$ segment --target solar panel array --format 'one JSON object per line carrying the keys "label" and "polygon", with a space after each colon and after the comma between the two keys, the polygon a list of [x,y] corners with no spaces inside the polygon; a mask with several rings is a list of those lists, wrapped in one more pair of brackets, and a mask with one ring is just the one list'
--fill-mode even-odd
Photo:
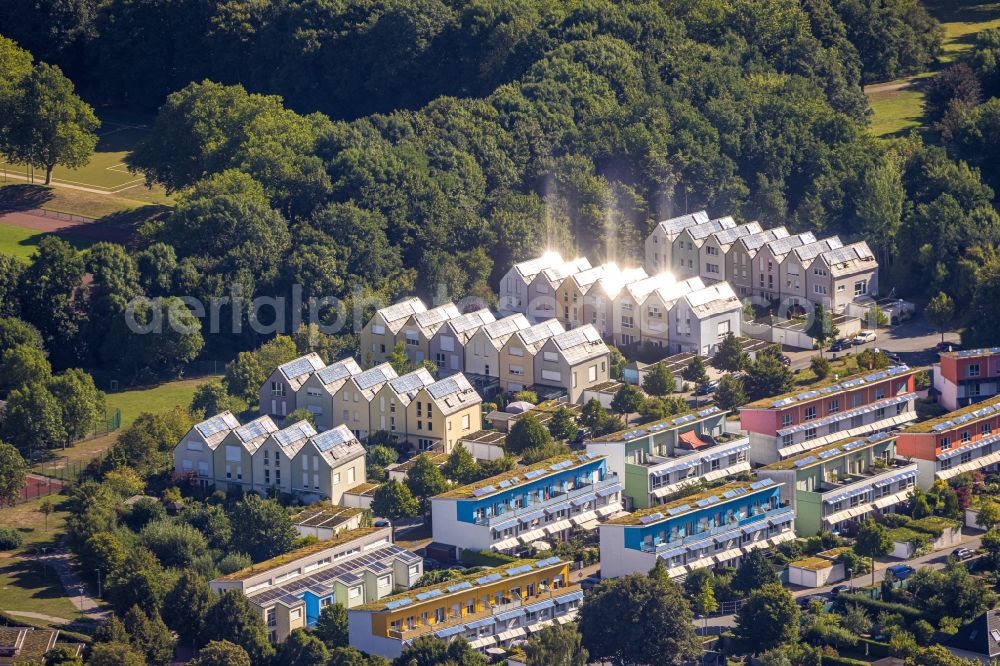
{"label": "solar panel array", "polygon": [[806,262],[825,252],[842,247],[842,243],[837,235],[829,238],[820,240],[814,243],[809,243],[793,250],[800,261]]}
{"label": "solar panel array", "polygon": [[313,427],[308,421],[301,421],[274,433],[273,436],[278,445],[283,448],[287,446],[316,435],[317,431]]}
{"label": "solar panel array", "polygon": [[692,213],[662,221],[657,225],[667,233],[678,233],[684,230],[685,228],[706,222],[710,219],[706,211],[699,211]]}
{"label": "solar panel array", "polygon": [[416,298],[411,298],[399,303],[386,307],[379,311],[383,318],[388,322],[392,322],[409,316],[417,312],[422,312],[427,309],[422,302]]}
{"label": "solar panel array", "polygon": [[254,420],[235,430],[237,437],[244,442],[249,442],[277,431],[277,427],[269,417],[265,416]]}
{"label": "solar panel array", "polygon": [[202,437],[207,439],[220,432],[234,429],[240,426],[239,421],[229,412],[224,412],[202,422],[196,425],[195,429],[200,433]]}
{"label": "solar panel array", "polygon": [[491,339],[495,339],[511,335],[515,332],[530,327],[529,323],[525,316],[521,313],[509,316],[488,324],[484,327],[488,337]]}
{"label": "solar panel array", "polygon": [[602,340],[599,333],[593,326],[588,324],[588,325],[578,328],[556,335],[553,339],[557,347],[562,350],[570,349],[580,345],[597,343]]}
{"label": "solar panel array", "polygon": [[523,330],[519,334],[525,343],[530,345],[563,332],[564,328],[558,320],[550,319]]}
{"label": "solar panel array", "polygon": [[421,367],[414,371],[402,376],[389,381],[390,385],[396,393],[409,393],[417,390],[434,382],[434,378],[426,368]]}
{"label": "solar panel array", "polygon": [[464,333],[472,329],[477,329],[496,320],[490,311],[486,309],[478,310],[455,318],[451,320],[450,324],[457,333]]}
{"label": "solar panel array", "polygon": [[435,382],[427,386],[427,390],[433,398],[440,399],[452,395],[472,390],[472,386],[464,375],[460,373]]}
{"label": "solar panel array", "polygon": [[360,389],[366,390],[383,383],[397,376],[395,372],[388,363],[374,367],[355,376],[354,380]]}
{"label": "solar panel array", "polygon": [[874,373],[861,377],[841,382],[822,389],[809,391],[792,396],[787,396],[772,402],[772,407],[779,408],[793,404],[799,401],[808,400],[823,394],[828,394],[836,390],[847,389],[892,377],[909,371],[909,367],[905,365],[899,365],[880,372]]}
{"label": "solar panel array", "polygon": [[992,405],[986,405],[974,411],[934,425],[930,428],[936,432],[940,432],[969,421],[996,413],[1000,413],[1000,404]]}
{"label": "solar panel array", "polygon": [[446,321],[459,316],[460,314],[454,303],[448,303],[415,315],[415,322],[419,327],[424,328],[438,325]]}
{"label": "solar panel array", "polygon": [[745,237],[739,240],[750,251],[755,251],[767,243],[781,238],[785,238],[789,235],[786,229],[782,226]]}
{"label": "solar panel array", "polygon": [[332,364],[318,371],[317,376],[323,385],[328,385],[334,382],[344,380],[350,377],[362,373],[360,367],[352,357]]}
{"label": "solar panel array", "polygon": [[688,229],[688,232],[694,240],[700,240],[718,232],[736,227],[736,223],[731,216],[726,216],[697,225]]}
{"label": "solar panel array", "polygon": [[[526,482],[547,475],[552,472],[557,472],[600,458],[601,455],[591,452],[578,455],[575,460],[565,460],[548,466],[543,468],[531,470],[524,473],[523,477]],[[472,489],[471,494],[476,498],[483,497],[491,494],[497,492],[497,488],[493,484],[489,484],[483,487]],[[513,487],[522,482],[520,477],[515,476],[504,480],[496,484],[503,489]],[[507,486],[503,485],[506,480]]]}
{"label": "solar panel array", "polygon": [[716,241],[721,245],[729,245],[743,237],[761,233],[763,227],[755,221],[750,223],[719,231],[714,234]]}
{"label": "solar panel array", "polygon": [[312,440],[318,450],[325,452],[329,452],[338,447],[348,447],[342,452],[336,450],[333,457],[338,458],[349,452],[348,449],[353,445],[360,446],[356,438],[347,426],[342,424],[330,430],[325,431],[313,437]]}
{"label": "solar panel array", "polygon": [[288,379],[294,379],[312,373],[324,366],[322,362],[316,355],[306,355],[284,364],[278,367]]}
{"label": "solar panel array", "polygon": [[1000,347],[991,347],[989,348],[983,348],[959,351],[955,353],[957,357],[963,358],[975,356],[1000,353]]}
{"label": "solar panel array", "polygon": [[866,254],[863,249],[867,247],[866,245],[862,248],[860,243],[834,249],[824,253],[823,256],[829,263],[834,264],[846,263],[854,260],[863,258],[869,255],[870,251]]}
{"label": "solar panel array", "polygon": [[794,248],[809,243],[815,242],[817,238],[810,232],[789,236],[772,241],[766,244],[774,256],[781,256],[786,254]]}

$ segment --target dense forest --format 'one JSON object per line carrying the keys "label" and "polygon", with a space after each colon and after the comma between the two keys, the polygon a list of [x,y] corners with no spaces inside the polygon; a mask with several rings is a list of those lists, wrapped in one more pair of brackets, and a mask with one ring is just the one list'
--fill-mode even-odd
{"label": "dense forest", "polygon": [[[552,246],[601,260],[633,261],[654,221],[695,208],[851,240],[865,237],[879,252],[885,290],[922,298],[948,291],[961,313],[976,312],[969,341],[984,340],[998,327],[977,325],[1000,285],[994,248],[1000,239],[990,147],[996,140],[997,101],[978,104],[995,91],[997,44],[984,37],[973,64],[940,84],[941,138],[873,139],[867,128],[870,111],[861,84],[924,70],[937,59],[943,30],[916,0],[694,0],[558,2],[554,0],[222,2],[210,0],[78,0],[44,4],[45,12],[11,0],[0,11],[5,36],[69,73],[81,94],[97,104],[157,113],[151,138],[131,157],[130,166],[180,195],[172,213],[140,230],[135,252],[103,255],[105,271],[88,301],[69,299],[58,326],[17,301],[10,309],[35,325],[72,362],[170,371],[177,356],[172,347],[127,353],[139,341],[113,326],[115,308],[142,293],[166,312],[178,306],[173,296],[288,295],[297,283],[310,296],[389,299],[407,293],[485,296],[510,264]],[[258,339],[246,329],[206,341],[206,350],[254,347]],[[0,290],[30,299],[31,288],[0,280]],[[170,344],[198,354],[202,340],[172,340]],[[80,285],[59,283],[66,294]]]}

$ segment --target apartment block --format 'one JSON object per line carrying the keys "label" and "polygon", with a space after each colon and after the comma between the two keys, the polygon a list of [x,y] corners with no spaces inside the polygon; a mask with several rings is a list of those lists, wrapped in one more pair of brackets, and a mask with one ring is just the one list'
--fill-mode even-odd
{"label": "apartment block", "polygon": [[387,361],[394,349],[397,342],[397,335],[413,315],[426,311],[426,306],[419,298],[411,297],[393,305],[378,310],[365,325],[360,334],[360,352],[364,365],[368,367]]}
{"label": "apartment block", "polygon": [[727,216],[688,227],[681,231],[674,240],[671,255],[671,266],[670,271],[679,280],[699,276],[701,261],[701,247],[712,234],[732,229],[738,226],[731,216]]}
{"label": "apartment block", "polygon": [[607,346],[596,329],[590,324],[552,336],[544,342],[535,358],[534,369],[534,384],[540,386],[548,386],[566,390],[569,403],[575,404],[581,402],[585,391],[610,380],[609,351]]}
{"label": "apartment block", "polygon": [[190,478],[204,489],[215,484],[215,450],[232,432],[241,426],[237,418],[228,409],[193,426],[174,449],[174,469],[176,473]]}
{"label": "apartment block", "polygon": [[450,454],[459,438],[482,429],[482,399],[463,374],[456,374],[419,389],[406,408],[407,440],[421,450],[439,450]]}
{"label": "apartment block", "polygon": [[233,590],[246,594],[251,606],[263,617],[271,643],[282,643],[293,630],[315,626],[323,607],[336,603],[350,609],[383,598],[413,585],[423,572],[421,557],[392,543],[391,527],[379,528],[360,528],[339,533],[332,539],[319,542],[211,581],[210,588],[217,593]]}
{"label": "apartment block", "polygon": [[931,488],[935,480],[947,480],[963,473],[995,471],[1000,465],[1000,397],[994,397],[983,402],[972,404],[933,419],[914,424],[897,434],[897,454],[912,460],[918,467],[918,484],[925,489]]}
{"label": "apartment block", "polygon": [[348,620],[350,645],[364,652],[394,659],[416,638],[429,635],[447,641],[463,636],[475,649],[484,650],[492,646],[507,647],[546,626],[573,621],[583,597],[580,586],[570,584],[569,563],[555,557],[540,561],[521,560],[504,566],[446,581],[437,585],[415,589],[349,609]]}
{"label": "apartment block", "polygon": [[699,266],[696,274],[706,281],[713,282],[728,280],[728,254],[738,239],[760,234],[763,230],[759,222],[752,222],[747,224],[731,227],[715,232],[706,237],[699,245]]}
{"label": "apartment block", "polygon": [[645,242],[645,258],[644,267],[649,271],[655,273],[668,272],[673,270],[673,245],[679,234],[687,228],[711,221],[708,215],[704,210],[659,222],[647,238]]}
{"label": "apartment block", "polygon": [[429,341],[429,351],[430,359],[438,366],[438,376],[443,377],[460,372],[466,372],[466,346],[474,335],[485,326],[496,321],[492,313],[487,309],[482,309],[447,320],[437,331]]}
{"label": "apartment block", "polygon": [[836,442],[889,430],[916,419],[914,375],[916,371],[904,366],[895,366],[883,371],[857,374],[841,379],[831,379],[805,392],[793,392],[747,404],[739,409],[741,428],[749,433],[752,463],[767,465]]}
{"label": "apartment block", "polygon": [[548,339],[566,330],[556,319],[551,319],[520,330],[515,331],[508,339],[498,353],[500,386],[501,390],[515,392],[523,389],[533,383],[535,374],[534,365],[535,356]]}
{"label": "apartment block", "polygon": [[260,388],[259,395],[260,413],[275,417],[283,418],[297,409],[297,395],[299,390],[312,374],[325,367],[324,361],[315,353],[311,353],[279,366],[272,373]]}
{"label": "apartment block", "polygon": [[447,303],[428,310],[414,313],[406,322],[397,334],[396,344],[403,344],[410,362],[419,364],[429,359],[430,347],[430,341],[441,327],[449,320],[457,318],[462,315],[453,303]]}
{"label": "apartment block", "polygon": [[544,540],[549,543],[565,541],[574,533],[594,530],[599,520],[622,510],[620,495],[622,488],[618,476],[608,470],[606,459],[593,453],[559,456],[454,489],[431,499],[433,540],[437,543],[478,551],[487,550],[509,553],[523,550],[535,541]]}
{"label": "apartment block", "polygon": [[542,270],[561,265],[565,262],[558,252],[548,252],[540,257],[530,260],[518,263],[511,267],[499,283],[499,309],[502,314],[526,313],[529,303],[528,287]]}
{"label": "apartment block", "polygon": [[766,244],[772,241],[788,237],[790,233],[783,227],[779,227],[741,237],[736,240],[725,256],[726,263],[725,276],[741,299],[749,298],[753,293],[753,263],[760,249]]}
{"label": "apartment block", "polygon": [[296,404],[298,408],[304,408],[312,414],[317,427],[320,431],[330,429],[339,423],[336,418],[335,398],[340,390],[350,378],[362,373],[362,369],[352,356],[351,357],[331,364],[311,374],[301,385],[296,394]]}
{"label": "apartment block", "polygon": [[753,482],[739,482],[728,484],[658,506],[642,509],[599,525],[602,577],[617,577],[635,573],[645,573],[652,569],[658,558],[663,559],[671,577],[681,577],[698,568],[715,568],[737,565],[745,555],[758,548],[769,548],[795,538],[793,525],[795,514],[782,495],[781,486],[769,478]]}
{"label": "apartment block", "polygon": [[584,257],[579,257],[564,263],[541,270],[530,283],[527,290],[528,296],[527,308],[525,312],[530,322],[539,322],[555,317],[557,311],[556,292],[565,280],[574,274],[592,268],[589,260]]}
{"label": "apartment block", "polygon": [[860,523],[876,514],[892,513],[907,505],[909,494],[915,485],[918,471],[916,464],[897,459],[896,441],[892,434],[878,433],[870,436],[827,445],[756,470],[759,479],[772,479],[783,486],[795,512],[795,532],[800,536],[809,536],[825,531],[853,535]]}
{"label": "apartment block", "polygon": [[622,480],[624,497],[628,508],[648,508],[662,503],[664,498],[700,481],[714,481],[750,471],[748,438],[743,434],[726,432],[726,413],[714,405],[587,441],[587,452],[606,459],[609,471]]}
{"label": "apartment block", "polygon": [[669,318],[673,321],[668,334],[670,354],[691,353],[707,357],[714,356],[722,340],[730,333],[739,336],[742,331],[742,318],[743,306],[730,285],[726,282],[718,282],[708,287],[689,292],[678,298],[671,309]]}
{"label": "apartment block", "polygon": [[939,402],[947,409],[953,411],[972,404],[986,400],[1000,393],[1000,347],[991,348],[942,352],[939,356],[939,361],[934,367],[934,387],[939,393]]}
{"label": "apartment block", "polygon": [[465,362],[466,372],[479,375],[500,378],[500,353],[507,341],[517,332],[531,327],[526,317],[522,313],[517,313],[485,325],[475,331],[465,346],[466,357]]}

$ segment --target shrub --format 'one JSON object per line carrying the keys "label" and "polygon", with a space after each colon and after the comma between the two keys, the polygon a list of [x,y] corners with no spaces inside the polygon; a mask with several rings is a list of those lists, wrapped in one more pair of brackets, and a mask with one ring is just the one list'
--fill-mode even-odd
{"label": "shrub", "polygon": [[837,597],[837,602],[841,604],[857,604],[865,608],[872,615],[878,616],[882,612],[894,613],[900,615],[906,622],[911,623],[924,617],[923,612],[909,605],[873,599],[864,594],[842,594]]}
{"label": "shrub", "polygon": [[23,542],[23,537],[17,530],[10,528],[0,528],[0,551],[12,550],[21,546]]}

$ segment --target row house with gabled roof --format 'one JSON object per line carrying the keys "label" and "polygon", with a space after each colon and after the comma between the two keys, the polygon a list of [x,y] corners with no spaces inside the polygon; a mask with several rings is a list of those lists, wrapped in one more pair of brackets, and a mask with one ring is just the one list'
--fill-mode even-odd
{"label": "row house with gabled roof", "polygon": [[434,383],[435,379],[426,368],[420,367],[413,371],[385,382],[372,397],[370,411],[371,431],[386,431],[396,440],[404,441],[409,430],[407,424],[407,407],[421,389]]}
{"label": "row house with gabled roof", "polygon": [[659,222],[654,228],[645,241],[645,268],[652,273],[658,273],[670,271],[674,268],[673,257],[673,244],[681,232],[690,227],[709,222],[710,218],[705,210],[683,215]]}
{"label": "row house with gabled roof", "polygon": [[781,265],[788,254],[795,248],[816,242],[815,236],[810,232],[806,232],[781,238],[765,243],[756,254],[752,267],[753,286],[752,294],[759,299],[767,301],[777,301],[780,297],[782,284],[781,279]]}
{"label": "row house with gabled roof", "polygon": [[193,426],[174,449],[174,466],[175,472],[191,479],[203,488],[213,485],[216,477],[214,456],[216,448],[225,440],[228,435],[241,426],[240,421],[228,410],[204,420]]}
{"label": "row house with gabled roof", "polygon": [[526,317],[519,312],[487,324],[476,330],[465,345],[466,358],[465,363],[466,371],[478,375],[500,378],[500,353],[507,341],[517,332],[531,327]]}
{"label": "row house with gabled roof", "polygon": [[616,322],[615,315],[615,302],[626,290],[626,286],[645,279],[649,277],[642,267],[609,271],[598,279],[589,289],[584,299],[584,318],[586,322],[592,324],[605,339],[614,339]]}
{"label": "row house with gabled roof", "polygon": [[534,367],[534,384],[540,386],[549,386],[565,390],[570,403],[581,403],[585,391],[595,386],[608,382],[610,378],[608,347],[596,329],[590,324],[549,337],[544,343],[535,358]]}
{"label": "row house with gabled roof", "polygon": [[757,222],[750,223],[724,229],[711,234],[700,243],[699,250],[699,258],[700,264],[696,273],[691,274],[700,276],[703,280],[716,281],[726,281],[727,271],[726,259],[733,246],[739,239],[762,233],[762,226]]}
{"label": "row house with gabled roof", "polygon": [[430,341],[441,327],[448,321],[461,315],[455,304],[450,302],[425,311],[416,313],[404,324],[396,343],[403,343],[409,361],[418,364],[429,359],[429,349]]}
{"label": "row house with gabled roof", "polygon": [[253,456],[265,441],[279,429],[272,419],[264,415],[230,431],[214,451],[214,461],[215,485],[217,489],[228,491],[235,489],[244,492],[252,490],[253,486],[252,466]]}
{"label": "row house with gabled roof", "polygon": [[588,259],[584,257],[579,257],[560,264],[546,268],[539,272],[528,286],[528,301],[525,313],[529,320],[536,323],[556,316],[557,307],[556,294],[562,283],[576,273],[590,269],[591,265]]}
{"label": "row house with gabled roof", "polygon": [[508,339],[499,352],[499,377],[501,390],[512,392],[519,391],[533,384],[535,372],[534,358],[548,339],[566,330],[557,319],[550,319],[514,332]]}
{"label": "row house with gabled roof", "polygon": [[252,472],[251,478],[253,491],[262,496],[268,496],[272,491],[291,494],[293,490],[293,461],[309,439],[317,434],[316,429],[305,419],[270,434],[251,456]]}
{"label": "row house with gabled roof", "polygon": [[438,366],[438,375],[442,377],[466,371],[466,347],[471,338],[486,325],[496,321],[495,316],[486,308],[449,319],[441,326],[430,340],[429,345],[429,358]]}
{"label": "row house with gabled roof", "polygon": [[375,396],[386,383],[398,376],[390,364],[383,363],[359,374],[349,377],[333,397],[333,423],[346,425],[358,438],[364,439],[377,429],[372,430],[372,421],[371,404]]}
{"label": "row house with gabled roof", "polygon": [[450,454],[459,439],[482,429],[482,399],[463,374],[455,374],[419,389],[407,407],[408,439],[421,450],[439,450]]}
{"label": "row house with gabled roof", "polygon": [[363,373],[362,369],[352,356],[331,364],[311,374],[307,380],[303,382],[296,395],[296,407],[305,409],[311,413],[318,429],[325,430],[337,425],[335,413],[335,399],[341,389],[350,378]]}
{"label": "row house with gabled roof", "polygon": [[781,264],[780,269],[781,299],[801,313],[811,308],[811,298],[808,290],[809,284],[809,276],[812,265],[816,258],[825,252],[842,247],[842,243],[838,237],[834,236],[793,248],[785,257]]}
{"label": "row house with gabled roof", "polygon": [[[691,293],[705,288],[704,282],[698,277],[677,281],[669,274],[663,274],[654,281],[655,287],[644,297],[638,310],[639,338],[642,342],[654,346],[669,349],[672,336],[675,332],[670,320],[675,306],[682,298]],[[637,291],[633,295],[639,295]]]}
{"label": "row house with gabled roof", "polygon": [[587,323],[585,302],[589,292],[606,276],[619,272],[617,265],[613,263],[608,263],[575,273],[561,283],[556,292],[556,311],[554,315],[567,329],[575,328]]}
{"label": "row house with gabled roof", "polygon": [[310,353],[278,366],[260,388],[259,395],[260,413],[283,418],[297,409],[297,394],[302,385],[316,372],[326,366],[317,353]]}
{"label": "row house with gabled roof", "polygon": [[843,312],[848,304],[857,299],[878,295],[878,264],[874,254],[866,242],[862,241],[846,246],[829,250],[817,256],[809,270],[807,283],[810,296],[814,302],[822,302],[829,310],[839,313]]}
{"label": "row house with gabled roof", "polygon": [[542,270],[563,264],[564,260],[558,252],[548,252],[539,257],[514,264],[501,279],[499,289],[499,311],[503,314],[526,313],[529,301],[528,287]]}
{"label": "row house with gabled roof", "polygon": [[671,255],[672,261],[669,271],[673,273],[678,280],[699,276],[701,265],[701,248],[711,235],[737,227],[735,220],[730,215],[699,224],[687,227],[679,233],[674,241]]}
{"label": "row house with gabled roof", "polygon": [[363,363],[369,367],[378,363],[386,361],[393,352],[398,340],[398,334],[414,315],[426,311],[426,305],[417,297],[411,297],[397,303],[377,310],[365,325],[360,334],[360,351]]}
{"label": "row house with gabled roof", "polygon": [[718,351],[718,346],[729,333],[740,335],[743,307],[731,286],[726,282],[720,282],[684,294],[673,303],[670,316],[672,320],[669,332],[669,346],[671,355],[688,352],[708,357],[713,356]]}
{"label": "row house with gabled roof", "polygon": [[734,290],[741,299],[750,298],[753,294],[753,263],[764,244],[790,236],[788,231],[782,226],[738,238],[730,247],[725,257],[725,279],[733,286]]}

